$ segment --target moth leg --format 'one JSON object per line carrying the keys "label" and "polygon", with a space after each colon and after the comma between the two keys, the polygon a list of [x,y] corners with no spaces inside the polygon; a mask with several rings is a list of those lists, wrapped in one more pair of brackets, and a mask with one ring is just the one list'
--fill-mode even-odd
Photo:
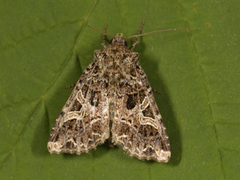
{"label": "moth leg", "polygon": [[153,91],[154,92],[160,95],[163,94],[161,92],[154,89],[152,89]]}
{"label": "moth leg", "polygon": [[69,89],[70,88],[75,87],[76,84],[72,84],[70,85],[65,87],[65,89]]}
{"label": "moth leg", "polygon": [[103,43],[102,44],[104,48],[107,47],[106,40],[106,35],[104,33],[106,32],[107,26],[106,24],[103,31],[104,32],[103,35]]}
{"label": "moth leg", "polygon": [[[136,44],[138,44],[139,43],[138,38],[139,37],[136,37],[133,42],[130,48],[128,49],[133,50],[135,48]],[[140,34],[144,25],[145,21],[146,20],[143,20],[141,25],[139,29],[137,34]]]}

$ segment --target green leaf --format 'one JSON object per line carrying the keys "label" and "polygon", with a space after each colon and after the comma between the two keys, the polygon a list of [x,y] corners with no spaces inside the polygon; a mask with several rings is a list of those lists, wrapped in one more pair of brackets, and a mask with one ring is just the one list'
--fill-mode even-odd
{"label": "green leaf", "polygon": [[[240,151],[239,111],[240,107],[240,89],[239,32],[239,1],[175,1],[125,1],[121,0],[113,1],[99,0],[93,1],[63,1],[29,0],[27,1],[0,1],[0,117],[1,121],[0,132],[0,179],[145,179],[237,179],[240,175],[239,171]],[[76,82],[87,65],[92,61],[94,49],[102,48],[102,34],[87,27],[88,24],[101,31],[107,23],[107,33],[114,37],[116,33],[123,33],[126,37],[136,34],[144,18],[146,21],[142,33],[163,29],[189,27],[187,30],[172,31],[153,34],[139,38],[140,42],[135,49],[140,55],[139,61],[146,73],[153,88],[161,92],[161,95],[154,94],[166,126],[171,146],[172,156],[168,164],[143,161],[127,156],[120,147],[109,148],[108,142],[87,154],[75,155],[49,155],[47,148],[47,142],[52,127],[56,119],[72,90],[64,88]]]}

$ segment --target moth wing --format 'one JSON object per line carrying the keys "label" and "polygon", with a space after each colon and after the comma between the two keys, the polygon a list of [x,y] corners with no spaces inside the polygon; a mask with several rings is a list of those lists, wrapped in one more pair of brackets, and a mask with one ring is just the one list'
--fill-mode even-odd
{"label": "moth wing", "polygon": [[98,145],[104,143],[105,140],[109,138],[108,105],[106,92],[106,88],[102,88],[104,87],[106,81],[98,77],[99,75],[99,68],[96,62],[92,62],[86,69],[81,76],[76,85],[74,89],[66,103],[61,112],[56,120],[55,124],[52,129],[47,146],[50,153],[74,153],[78,154],[85,153],[93,149]]}
{"label": "moth wing", "polygon": [[[154,97],[147,77],[139,63],[138,62],[130,68],[129,80],[125,80],[125,84],[121,86],[121,91],[117,91],[116,104],[116,114],[115,118],[113,122],[112,131],[112,140],[114,144],[119,145],[130,155],[142,160],[155,160],[159,162],[168,162],[171,156],[170,147],[168,136]],[[118,86],[116,89],[120,89]]]}

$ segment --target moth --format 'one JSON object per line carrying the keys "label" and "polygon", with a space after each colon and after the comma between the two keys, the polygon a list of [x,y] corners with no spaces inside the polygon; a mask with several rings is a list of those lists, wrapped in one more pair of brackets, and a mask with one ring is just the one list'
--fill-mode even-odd
{"label": "moth", "polygon": [[[135,39],[130,48],[127,47],[127,43],[122,34],[117,34],[114,38],[105,33],[106,28],[102,31],[96,30],[103,33],[103,49],[95,50],[93,60],[84,71],[77,83],[74,89],[58,117],[52,129],[47,146],[49,153],[75,153],[79,155],[82,153],[87,153],[91,150],[102,144],[108,139],[115,145],[121,146],[126,153],[141,160],[154,160],[158,162],[168,162],[171,156],[169,140],[162,118],[153,95],[153,91],[150,85],[146,75],[139,63],[139,54],[133,50],[138,41],[138,36],[149,34],[140,34],[144,20],[137,34],[126,39],[135,37]],[[105,39],[106,34],[112,39],[107,46]],[[160,32],[162,31],[155,31],[150,33]]]}

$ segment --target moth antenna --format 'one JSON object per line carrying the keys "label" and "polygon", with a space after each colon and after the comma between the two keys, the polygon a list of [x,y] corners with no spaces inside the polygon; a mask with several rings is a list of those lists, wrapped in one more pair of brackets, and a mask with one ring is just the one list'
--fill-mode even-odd
{"label": "moth antenna", "polygon": [[89,27],[96,31],[108,36],[112,39],[113,39],[113,37],[106,33],[97,29],[93,28],[92,26],[88,25],[88,27]]}
{"label": "moth antenna", "polygon": [[173,29],[160,30],[156,31],[150,32],[147,33],[134,35],[126,38],[125,40],[135,37],[143,36],[155,33],[168,31],[177,30],[188,29],[190,28],[175,28]]}

